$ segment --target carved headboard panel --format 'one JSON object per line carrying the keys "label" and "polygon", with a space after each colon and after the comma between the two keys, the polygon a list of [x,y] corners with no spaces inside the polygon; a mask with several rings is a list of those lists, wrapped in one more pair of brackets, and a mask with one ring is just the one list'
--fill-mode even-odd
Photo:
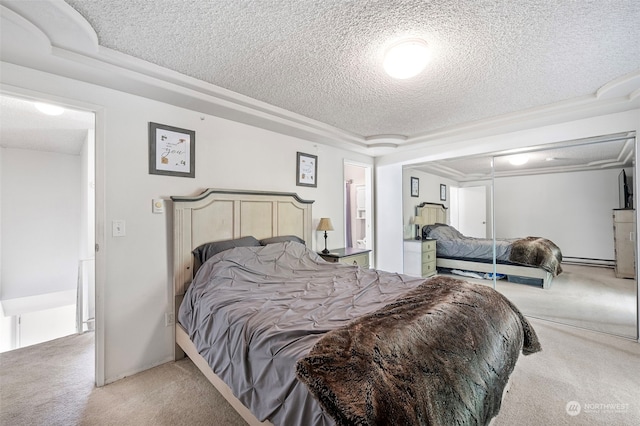
{"label": "carved headboard panel", "polygon": [[312,242],[312,201],[303,200],[293,193],[278,193],[254,191],[238,191],[214,189],[208,189],[199,195],[191,197],[172,196],[174,211],[174,295],[183,295],[193,278],[193,261],[192,250],[204,243],[250,236],[260,239],[277,236],[295,235],[305,240],[309,247]]}
{"label": "carved headboard panel", "polygon": [[443,204],[435,203],[425,203],[427,202],[421,204],[416,207],[416,215],[422,217],[422,226],[426,225],[438,223],[442,223],[447,224],[447,208]]}

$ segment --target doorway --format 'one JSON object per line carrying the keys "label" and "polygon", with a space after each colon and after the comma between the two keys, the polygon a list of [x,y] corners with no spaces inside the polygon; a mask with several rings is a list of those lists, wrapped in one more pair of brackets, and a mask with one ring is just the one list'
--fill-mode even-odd
{"label": "doorway", "polygon": [[95,116],[93,112],[76,110],[2,94],[0,98],[2,133],[0,140],[0,185],[2,280],[0,285],[1,327],[0,352],[26,347],[62,337],[94,330],[95,307]]}
{"label": "doorway", "polygon": [[345,247],[349,248],[372,249],[373,245],[373,234],[371,225],[373,220],[372,195],[372,169],[370,165],[345,161],[344,166],[344,210],[345,236],[344,234]]}

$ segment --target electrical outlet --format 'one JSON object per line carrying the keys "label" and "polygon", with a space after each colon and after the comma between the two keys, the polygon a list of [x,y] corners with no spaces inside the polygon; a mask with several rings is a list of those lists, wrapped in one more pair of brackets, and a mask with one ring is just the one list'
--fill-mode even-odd
{"label": "electrical outlet", "polygon": [[174,325],[174,314],[172,313],[165,313],[165,326],[168,327]]}

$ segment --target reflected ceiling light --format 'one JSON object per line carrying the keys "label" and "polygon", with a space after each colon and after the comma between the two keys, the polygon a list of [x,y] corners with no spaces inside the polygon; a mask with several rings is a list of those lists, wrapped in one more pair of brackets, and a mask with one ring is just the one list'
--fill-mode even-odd
{"label": "reflected ceiling light", "polygon": [[47,115],[57,116],[62,114],[65,110],[62,107],[54,105],[44,103],[36,102],[34,104],[36,108],[37,109],[41,112]]}
{"label": "reflected ceiling light", "polygon": [[410,39],[399,42],[393,45],[386,51],[383,64],[385,71],[392,77],[398,79],[405,79],[410,78],[420,73],[426,66],[430,59],[430,54],[428,46],[424,40],[418,39]]}
{"label": "reflected ceiling light", "polygon": [[529,157],[525,154],[520,154],[518,155],[514,155],[510,157],[509,156],[509,161],[512,165],[516,165],[517,166],[522,165],[528,162]]}

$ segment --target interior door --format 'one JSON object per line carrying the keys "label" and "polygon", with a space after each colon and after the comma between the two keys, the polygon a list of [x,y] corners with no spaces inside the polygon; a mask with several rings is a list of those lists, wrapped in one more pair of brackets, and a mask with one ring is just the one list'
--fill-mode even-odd
{"label": "interior door", "polygon": [[458,221],[459,231],[466,236],[481,238],[487,238],[487,233],[486,190],[486,186],[476,186],[472,187],[462,187],[458,189],[458,201],[459,205],[458,214]]}

